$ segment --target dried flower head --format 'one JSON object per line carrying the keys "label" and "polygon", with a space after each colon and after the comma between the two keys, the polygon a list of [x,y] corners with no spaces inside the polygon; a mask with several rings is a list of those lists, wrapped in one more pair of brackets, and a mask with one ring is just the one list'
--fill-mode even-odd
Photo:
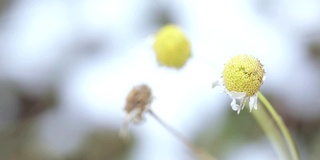
{"label": "dried flower head", "polygon": [[185,36],[183,32],[176,26],[172,24],[169,24],[160,29],[160,30],[156,35],[155,41],[154,44],[154,51],[155,49],[157,59],[160,64],[168,67],[179,68],[180,68],[184,65],[191,55],[190,44],[188,40]]}
{"label": "dried flower head", "polygon": [[[240,110],[244,108],[246,101],[250,98],[249,107],[251,112],[252,108],[257,109],[257,93],[262,85],[265,78],[265,72],[262,65],[259,60],[254,57],[250,55],[245,54],[241,54],[234,57],[229,60],[225,65],[222,75],[221,79],[217,81],[213,84],[213,87],[218,86],[222,86],[226,89],[223,90],[233,99],[231,103],[232,109],[240,113]],[[236,100],[240,100],[240,104],[237,104]]]}
{"label": "dried flower head", "polygon": [[127,138],[127,132],[130,122],[132,122],[136,124],[144,120],[144,116],[143,118],[144,113],[148,111],[149,110],[149,106],[152,100],[152,96],[151,89],[146,85],[141,85],[134,87],[129,93],[126,100],[126,104],[125,109],[126,115],[123,124],[123,126],[120,132],[120,136],[123,138]]}

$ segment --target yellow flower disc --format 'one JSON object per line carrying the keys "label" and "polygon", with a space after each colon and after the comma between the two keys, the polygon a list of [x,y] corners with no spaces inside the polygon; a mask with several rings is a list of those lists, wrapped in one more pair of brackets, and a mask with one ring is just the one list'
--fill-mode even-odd
{"label": "yellow flower disc", "polygon": [[226,88],[229,92],[233,91],[238,92],[245,92],[247,97],[248,96],[252,96],[258,91],[259,91],[261,85],[262,85],[265,72],[262,65],[259,60],[254,57],[250,55],[245,54],[241,54],[234,57],[228,61],[225,65],[225,67],[223,73],[223,78],[224,84]]}
{"label": "yellow flower disc", "polygon": [[162,28],[156,35],[154,46],[155,51],[158,62],[162,65],[169,66],[167,67],[181,68],[186,62],[190,56],[190,44],[188,40],[184,35],[182,31],[176,26],[171,24],[172,25],[167,25]]}

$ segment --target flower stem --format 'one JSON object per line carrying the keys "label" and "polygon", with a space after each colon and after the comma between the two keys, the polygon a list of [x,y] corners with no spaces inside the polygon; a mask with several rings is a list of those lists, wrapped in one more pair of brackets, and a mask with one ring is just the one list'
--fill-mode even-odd
{"label": "flower stem", "polygon": [[[259,110],[252,112],[252,114],[255,119],[263,130],[270,141],[272,146],[273,146],[277,154],[279,159],[290,159],[289,155],[288,157],[288,152],[286,146],[286,145],[282,140],[282,136],[274,122],[268,113],[265,108],[259,107]],[[245,107],[248,108],[249,111],[249,107]]]}
{"label": "flower stem", "polygon": [[206,160],[216,160],[216,158],[215,158],[211,155],[205,151],[198,147],[186,138],[180,133],[171,127],[162,120],[151,110],[149,110],[150,115],[154,118],[168,131],[179,140],[191,149],[196,155],[199,159]]}
{"label": "flower stem", "polygon": [[296,160],[300,160],[300,157],[297,148],[291,135],[289,131],[279,115],[278,114],[274,108],[270,103],[264,96],[261,92],[258,92],[258,97],[260,101],[264,104],[266,108],[269,112],[272,118],[273,118],[280,129],[289,148],[289,150],[291,154],[293,159]]}

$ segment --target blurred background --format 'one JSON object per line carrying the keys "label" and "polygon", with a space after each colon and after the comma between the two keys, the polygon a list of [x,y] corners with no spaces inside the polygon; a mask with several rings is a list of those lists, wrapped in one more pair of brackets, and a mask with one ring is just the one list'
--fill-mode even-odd
{"label": "blurred background", "polygon": [[[189,149],[171,135],[149,115],[145,116],[145,122],[140,125],[130,127],[131,142],[125,143],[117,135],[122,124],[127,93],[136,85],[147,84],[151,88],[155,98],[151,105],[152,110],[166,122],[217,158],[230,160],[241,159],[277,159],[276,152],[265,135],[249,112],[245,109],[239,116],[230,107],[231,98],[210,86],[219,78],[225,62],[233,56],[242,53],[252,54],[264,64],[266,72],[266,80],[261,89],[280,114],[290,130],[298,146],[302,159],[320,159],[320,80],[320,0],[245,0],[241,1],[229,0],[222,1],[186,0],[120,0],[116,1],[106,0],[1,0],[0,5],[0,159],[9,160],[123,160],[160,160],[195,159]],[[152,37],[157,30],[167,23],[173,23],[181,27],[191,43],[192,56],[181,70],[168,68],[158,65],[152,47]]]}

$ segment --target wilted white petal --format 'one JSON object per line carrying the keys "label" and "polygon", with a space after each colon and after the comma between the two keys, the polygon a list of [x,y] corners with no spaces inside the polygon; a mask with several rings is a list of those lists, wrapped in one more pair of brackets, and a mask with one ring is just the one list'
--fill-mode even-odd
{"label": "wilted white petal", "polygon": [[230,97],[234,99],[241,99],[245,97],[246,95],[246,93],[244,92],[240,92],[230,91],[232,92],[227,92]]}
{"label": "wilted white petal", "polygon": [[226,90],[223,83],[223,79],[222,78],[218,78],[220,79],[216,81],[212,84],[212,88],[213,88],[217,87],[221,93],[227,92],[226,91]]}
{"label": "wilted white petal", "polygon": [[122,128],[120,130],[119,134],[120,138],[125,139],[123,140],[127,140],[129,139],[128,130],[130,122],[138,123],[137,122],[142,120],[140,119],[139,119],[137,115],[138,115],[140,111],[139,110],[137,107],[135,110],[134,108],[131,112],[127,113],[126,114],[124,118]]}
{"label": "wilted white petal", "polygon": [[239,105],[236,103],[236,99],[232,99],[231,106],[233,110],[237,111],[239,109]]}
{"label": "wilted white petal", "polygon": [[216,87],[217,86],[224,86],[223,80],[224,79],[220,78],[212,84],[212,88]]}
{"label": "wilted white petal", "polygon": [[221,86],[219,83],[219,81],[215,81],[214,83],[213,81],[212,88],[213,88],[217,86]]}
{"label": "wilted white petal", "polygon": [[125,140],[129,139],[128,131],[129,125],[129,123],[127,122],[123,122],[123,124],[121,128],[119,133],[119,137]]}
{"label": "wilted white petal", "polygon": [[258,98],[257,94],[254,94],[254,95],[250,97],[249,106],[250,106],[250,110],[251,112],[253,107],[256,111],[257,109],[257,98]]}
{"label": "wilted white petal", "polygon": [[263,76],[262,81],[265,81],[266,77],[267,76]]}
{"label": "wilted white petal", "polygon": [[[243,109],[245,103],[246,97],[245,98],[246,94],[245,92],[240,92],[230,91],[232,92],[227,92],[229,96],[233,99],[231,103],[231,106],[233,110],[237,111],[238,115],[239,114],[241,109]],[[237,104],[236,100],[238,99],[240,100],[240,104]]]}
{"label": "wilted white petal", "polygon": [[244,107],[248,98],[246,97],[245,96],[242,100],[241,98],[240,105],[241,110],[243,110]]}
{"label": "wilted white petal", "polygon": [[238,115],[240,113],[241,109],[239,106],[237,113]]}
{"label": "wilted white petal", "polygon": [[138,114],[140,113],[140,109],[138,108],[133,109],[131,112],[130,112],[126,114],[124,121],[125,122],[129,122],[134,121],[132,122],[137,123],[138,119],[139,119]]}

